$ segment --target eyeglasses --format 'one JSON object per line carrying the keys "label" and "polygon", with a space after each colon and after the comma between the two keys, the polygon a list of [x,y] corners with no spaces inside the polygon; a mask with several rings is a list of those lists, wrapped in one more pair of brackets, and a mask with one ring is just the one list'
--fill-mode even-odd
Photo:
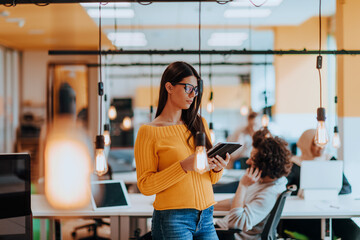
{"label": "eyeglasses", "polygon": [[197,85],[196,87],[191,84],[185,83],[172,83],[174,82],[170,83],[175,86],[176,85],[184,85],[185,87],[184,86],[185,91],[187,94],[191,94],[194,91],[195,96],[198,96],[199,92],[199,89]]}

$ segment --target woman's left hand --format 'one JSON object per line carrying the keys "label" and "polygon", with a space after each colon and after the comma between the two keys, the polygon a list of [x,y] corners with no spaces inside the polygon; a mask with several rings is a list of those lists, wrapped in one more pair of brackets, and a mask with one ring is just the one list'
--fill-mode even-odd
{"label": "woman's left hand", "polygon": [[209,159],[210,161],[209,160],[210,169],[211,169],[216,172],[218,172],[222,170],[222,169],[226,167],[230,160],[230,154],[227,153],[226,155],[226,159],[224,159],[218,155],[217,155],[213,158]]}

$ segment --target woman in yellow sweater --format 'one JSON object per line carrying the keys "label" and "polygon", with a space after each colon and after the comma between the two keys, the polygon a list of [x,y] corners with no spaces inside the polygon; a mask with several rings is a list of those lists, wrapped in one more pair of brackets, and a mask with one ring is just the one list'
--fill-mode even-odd
{"label": "woman in yellow sweater", "polygon": [[218,156],[214,159],[208,159],[211,170],[202,174],[194,172],[195,149],[194,138],[197,131],[206,130],[206,149],[212,148],[209,138],[209,130],[205,121],[198,113],[202,95],[202,82],[196,70],[190,65],[184,62],[174,62],[169,65],[162,75],[158,106],[156,117],[150,124],[141,126],[138,133],[135,145],[135,156],[137,171],[137,183],[140,190],[144,195],[151,195],[156,194],[152,224],[152,239],[218,239],[213,224],[213,205],[215,204],[212,187],[221,177],[223,168],[227,165],[230,159],[229,153],[225,160]]}

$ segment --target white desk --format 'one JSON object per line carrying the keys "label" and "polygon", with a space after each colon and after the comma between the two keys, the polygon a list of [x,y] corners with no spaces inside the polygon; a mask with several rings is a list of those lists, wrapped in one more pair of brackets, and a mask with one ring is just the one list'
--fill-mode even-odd
{"label": "white desk", "polygon": [[[132,207],[118,210],[104,211],[93,211],[91,204],[82,210],[65,211],[53,209],[47,202],[44,195],[32,195],[31,200],[33,218],[42,218],[57,219],[75,217],[110,217],[111,221],[111,239],[128,239],[130,235],[130,222],[131,218],[146,217],[152,217],[153,207],[151,206],[156,196],[145,196],[141,194],[129,194]],[[282,214],[282,218],[289,219],[323,219],[341,218],[360,217],[360,200],[356,200],[351,196],[339,196],[338,201],[333,203],[318,201],[306,201],[297,197],[288,197]],[[218,201],[232,197],[235,194],[215,194],[215,200]],[[214,216],[222,217],[226,215],[228,211],[215,211]]]}

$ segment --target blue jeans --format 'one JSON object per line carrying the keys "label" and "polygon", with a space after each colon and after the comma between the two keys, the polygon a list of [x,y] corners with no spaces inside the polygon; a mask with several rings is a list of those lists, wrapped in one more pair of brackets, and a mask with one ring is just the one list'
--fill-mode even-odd
{"label": "blue jeans", "polygon": [[152,221],[152,239],[157,240],[177,239],[182,240],[194,239],[209,240],[218,240],[218,238],[214,227],[213,220],[213,206],[201,211],[194,209],[185,209],[163,210],[154,210]]}

